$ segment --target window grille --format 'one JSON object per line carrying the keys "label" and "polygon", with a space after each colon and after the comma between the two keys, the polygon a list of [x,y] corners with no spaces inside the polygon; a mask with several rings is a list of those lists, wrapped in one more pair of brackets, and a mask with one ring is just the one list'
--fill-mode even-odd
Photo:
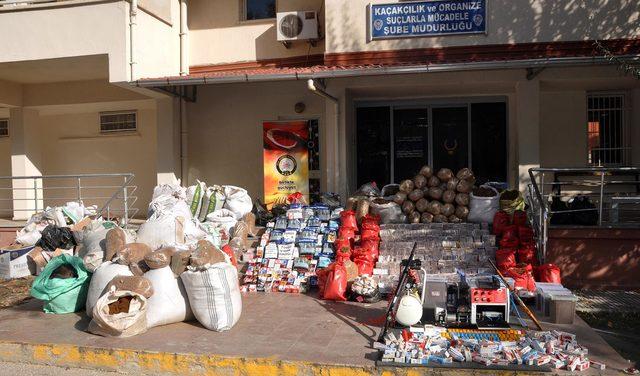
{"label": "window grille", "polygon": [[0,119],[0,137],[8,137],[9,133],[8,132],[9,123],[8,119]]}
{"label": "window grille", "polygon": [[137,115],[136,111],[125,111],[121,112],[106,112],[100,113],[100,129],[101,133],[126,132],[136,131],[137,127]]}
{"label": "window grille", "polygon": [[626,121],[625,96],[622,94],[594,94],[587,96],[587,112],[588,121],[587,125],[588,147],[588,163],[593,166],[624,166],[629,164],[630,148],[628,141],[628,131]]}

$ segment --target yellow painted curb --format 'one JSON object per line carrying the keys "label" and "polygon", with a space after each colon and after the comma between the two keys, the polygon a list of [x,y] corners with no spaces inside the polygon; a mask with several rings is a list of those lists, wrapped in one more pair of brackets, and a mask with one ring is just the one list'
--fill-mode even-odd
{"label": "yellow painted curb", "polygon": [[473,370],[453,370],[422,368],[380,368],[352,365],[326,365],[302,361],[287,361],[265,358],[224,357],[217,355],[181,354],[124,349],[95,348],[63,344],[32,344],[0,341],[0,361],[106,370],[137,374],[197,375],[250,376],[280,375],[291,376],[301,375],[318,376],[360,376],[371,375],[382,376],[457,375],[514,375],[516,372],[509,372]]}

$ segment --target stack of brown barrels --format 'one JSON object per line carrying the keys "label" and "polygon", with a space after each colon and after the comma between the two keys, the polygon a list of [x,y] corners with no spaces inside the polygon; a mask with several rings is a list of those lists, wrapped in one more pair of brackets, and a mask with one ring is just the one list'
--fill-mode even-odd
{"label": "stack of brown barrels", "polygon": [[442,168],[436,174],[430,166],[424,166],[414,178],[405,180],[400,183],[400,191],[393,196],[393,201],[402,207],[402,211],[407,216],[409,223],[442,223],[446,222],[457,223],[466,221],[469,211],[470,194],[475,183],[474,173],[468,168],[463,168],[455,174],[450,169]]}

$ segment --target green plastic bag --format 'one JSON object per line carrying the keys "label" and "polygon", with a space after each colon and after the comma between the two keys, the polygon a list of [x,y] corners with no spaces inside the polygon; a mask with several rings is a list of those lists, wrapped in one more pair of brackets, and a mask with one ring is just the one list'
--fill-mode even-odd
{"label": "green plastic bag", "polygon": [[[84,266],[81,258],[63,254],[50,260],[41,273],[34,281],[30,292],[33,297],[45,301],[44,307],[44,312],[57,314],[72,313],[84,309],[86,302],[87,293],[91,276]],[[56,278],[50,278],[51,275],[59,266],[67,264],[74,268],[78,277],[66,279]]]}

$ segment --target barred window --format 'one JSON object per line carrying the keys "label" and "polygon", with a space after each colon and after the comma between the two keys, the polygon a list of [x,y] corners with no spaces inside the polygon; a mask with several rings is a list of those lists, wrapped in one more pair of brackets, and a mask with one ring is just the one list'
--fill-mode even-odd
{"label": "barred window", "polygon": [[8,132],[9,123],[8,119],[0,119],[0,137],[8,137],[9,133]]}
{"label": "barred window", "polygon": [[628,140],[628,133],[625,110],[625,98],[624,94],[594,94],[587,96],[587,112],[588,121],[587,125],[588,147],[588,163],[593,166],[624,166],[629,164],[630,148]]}
{"label": "barred window", "polygon": [[137,127],[137,115],[136,111],[123,111],[119,112],[100,112],[100,129],[101,133],[126,132],[136,131]]}

